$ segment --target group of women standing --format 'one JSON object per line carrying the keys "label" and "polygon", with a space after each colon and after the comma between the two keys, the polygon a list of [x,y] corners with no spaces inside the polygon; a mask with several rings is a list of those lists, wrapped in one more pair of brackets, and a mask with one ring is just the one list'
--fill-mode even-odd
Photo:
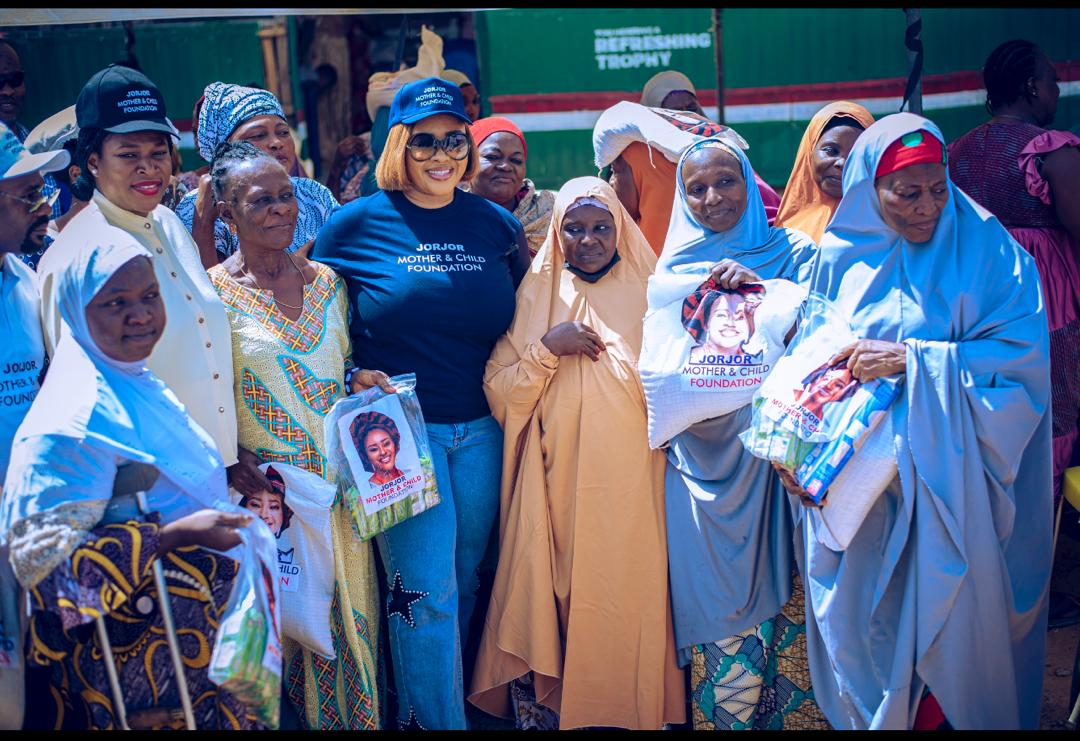
{"label": "group of women standing", "polygon": [[[1076,288],[1076,140],[1047,130],[1057,98],[1052,66],[1033,44],[1012,41],[992,53],[986,72],[993,120],[948,147],[935,123],[910,113],[874,118],[854,102],[830,103],[810,121],[774,220],[749,159],[727,140],[698,137],[641,206],[646,181],[660,176],[628,151],[614,169],[615,187],[596,177],[573,178],[554,195],[525,179],[526,136],[507,118],[470,119],[458,85],[433,77],[402,85],[390,105],[375,194],[339,207],[319,184],[293,174],[296,155],[280,104],[266,91],[213,82],[199,111],[198,140],[212,170],[172,213],[160,203],[175,135],[152,81],[113,66],[92,77],[78,102],[80,189],[89,205],[67,224],[38,267],[43,316],[52,362],[40,394],[17,433],[0,509],[0,529],[18,580],[30,592],[29,725],[105,728],[117,725],[92,620],[101,615],[124,681],[126,706],[150,728],[179,725],[175,685],[152,637],[162,635],[149,564],[166,562],[200,728],[259,727],[259,720],[206,677],[210,647],[236,568],[227,555],[242,528],[263,525],[229,503],[226,482],[245,497],[273,488],[258,464],[281,461],[327,476],[324,419],[337,399],[415,372],[442,503],[362,543],[340,498],[331,510],[333,660],[285,640],[283,725],[325,729],[391,726],[382,689],[392,683],[400,728],[466,728],[465,701],[525,728],[657,728],[689,722],[697,729],[876,728],[1032,728],[1038,723],[1050,567],[1052,492],[1073,451],[1079,401],[1068,341],[1080,320]],[[796,483],[741,446],[751,407],[691,425],[660,450],[649,449],[645,400],[638,371],[645,314],[670,301],[667,278],[697,270],[723,290],[782,277],[835,303],[861,339],[838,357],[859,381],[902,376],[903,394],[890,411],[898,473],[844,552],[823,545]],[[113,121],[97,103],[129,88],[153,92],[160,110]],[[499,559],[481,633],[471,636],[483,558],[494,536]],[[647,87],[649,96],[696,105],[693,88],[671,76]],[[122,505],[134,490],[147,490],[155,514],[143,519]],[[470,641],[480,645],[474,668],[462,665]],[[664,215],[645,231],[643,209]]]}

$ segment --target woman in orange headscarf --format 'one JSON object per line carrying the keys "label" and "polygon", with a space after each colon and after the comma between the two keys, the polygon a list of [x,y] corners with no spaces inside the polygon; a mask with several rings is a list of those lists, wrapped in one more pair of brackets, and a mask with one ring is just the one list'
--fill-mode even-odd
{"label": "woman in orange headscarf", "polygon": [[802,137],[791,175],[781,201],[774,226],[798,229],[819,243],[842,195],[841,181],[843,165],[856,139],[875,120],[869,111],[861,105],[846,101],[838,101],[825,106],[814,115]]}
{"label": "woman in orange headscarf", "polygon": [[669,595],[664,507],[664,454],[648,448],[644,395],[637,371],[648,280],[656,263],[652,251],[610,186],[595,177],[571,179],[559,192],[547,238],[519,289],[515,320],[487,363],[484,392],[505,433],[498,568],[469,700],[494,716],[517,715],[518,727],[609,727],[655,729],[685,720],[684,678],[676,663]]}

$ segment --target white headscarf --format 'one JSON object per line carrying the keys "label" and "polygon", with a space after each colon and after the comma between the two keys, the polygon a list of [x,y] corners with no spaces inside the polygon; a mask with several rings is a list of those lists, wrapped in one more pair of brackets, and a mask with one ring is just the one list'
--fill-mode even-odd
{"label": "white headscarf", "polygon": [[79,466],[61,466],[49,457],[75,440],[84,451],[114,456],[117,463],[138,462],[152,465],[174,486],[155,486],[151,496],[150,508],[161,512],[163,523],[201,507],[229,509],[224,466],[211,438],[189,415],[173,393],[142,362],[121,362],[107,356],[93,340],[86,317],[86,306],[119,269],[137,257],[151,258],[149,252],[135,242],[82,248],[57,276],[58,311],[70,330],[63,334],[39,394],[16,434],[0,512],[0,538],[5,538],[17,521],[70,504],[92,504],[104,510],[113,491],[101,485],[101,471],[82,471]]}

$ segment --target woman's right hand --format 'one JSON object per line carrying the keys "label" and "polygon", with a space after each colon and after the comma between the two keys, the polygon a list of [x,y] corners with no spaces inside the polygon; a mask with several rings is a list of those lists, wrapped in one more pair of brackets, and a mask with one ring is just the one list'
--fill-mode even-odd
{"label": "woman's right hand", "polygon": [[772,465],[775,471],[777,472],[783,486],[790,494],[799,498],[801,504],[808,507],[819,508],[821,505],[814,501],[807,491],[803,488],[791,474],[791,473],[778,464],[773,461]]}
{"label": "woman's right hand", "polygon": [[716,282],[722,289],[733,289],[747,283],[761,282],[761,278],[758,274],[731,259],[724,259],[713,265],[710,271],[710,278]]}
{"label": "woman's right hand", "polygon": [[240,544],[241,540],[236,528],[247,527],[254,519],[252,515],[237,513],[228,513],[210,509],[204,509],[165,525],[159,530],[158,557],[179,548],[190,546],[198,546],[220,551],[226,551]]}
{"label": "woman's right hand", "polygon": [[217,218],[217,209],[213,198],[212,179],[210,174],[203,174],[200,179],[194,206],[194,217],[193,226],[212,227]]}
{"label": "woman's right hand", "polygon": [[238,462],[226,469],[228,484],[242,495],[251,496],[262,491],[268,491],[272,489],[272,484],[258,467],[263,462],[256,454],[242,447],[238,447]]}
{"label": "woman's right hand", "polygon": [[597,333],[582,322],[573,321],[561,323],[552,328],[541,338],[541,342],[546,346],[551,353],[557,356],[567,356],[579,353],[586,355],[595,362],[599,360],[600,353],[606,350],[606,346]]}

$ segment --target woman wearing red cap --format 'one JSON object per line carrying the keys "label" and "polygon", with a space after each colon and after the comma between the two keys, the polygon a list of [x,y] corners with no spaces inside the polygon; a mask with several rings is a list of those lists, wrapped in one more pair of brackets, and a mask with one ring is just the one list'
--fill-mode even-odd
{"label": "woman wearing red cap", "polygon": [[806,637],[815,698],[833,727],[846,729],[975,728],[1037,728],[1039,720],[1051,554],[1051,442],[1049,336],[1036,263],[997,221],[949,180],[941,130],[921,116],[901,112],[872,124],[857,140],[844,167],[842,199],[820,243],[810,287],[842,310],[860,340],[835,355],[859,382],[899,375],[903,391],[889,412],[898,473],[883,492],[865,492],[873,504],[846,550],[829,549],[819,518],[799,517],[796,542],[807,598]]}
{"label": "woman wearing red cap", "polygon": [[524,135],[518,126],[507,118],[494,116],[475,121],[470,128],[479,153],[479,167],[475,179],[462,187],[499,205],[511,212],[522,225],[529,244],[530,257],[534,257],[544,243],[552,216],[556,193],[549,190],[538,190],[532,181],[526,177],[527,146]]}

